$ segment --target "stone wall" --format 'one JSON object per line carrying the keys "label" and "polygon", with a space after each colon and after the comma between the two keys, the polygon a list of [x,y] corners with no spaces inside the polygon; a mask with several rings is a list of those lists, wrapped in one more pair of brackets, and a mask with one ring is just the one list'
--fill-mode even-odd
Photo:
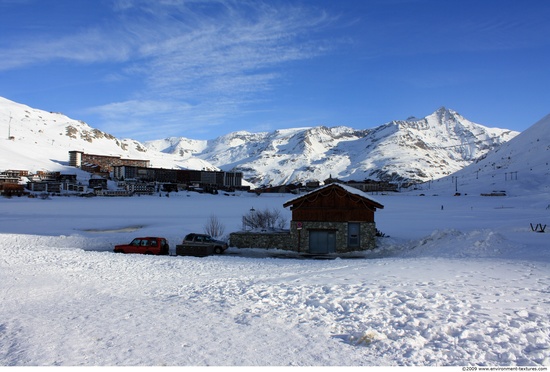
{"label": "stone wall", "polygon": [[305,253],[309,252],[309,230],[330,230],[335,231],[336,237],[336,253],[341,253],[374,249],[376,245],[376,230],[375,223],[365,222],[360,222],[360,243],[358,247],[348,247],[348,222],[300,222],[302,229],[299,230],[296,221],[291,221],[292,242],[293,250]]}
{"label": "stone wall", "polygon": [[309,253],[309,230],[330,230],[335,232],[336,236],[336,253],[370,250],[376,248],[376,230],[375,223],[360,222],[360,243],[358,247],[348,247],[348,223],[334,222],[301,222],[301,229],[298,229],[298,223],[291,220],[291,230],[283,232],[235,232],[230,234],[230,240],[229,244],[231,247],[246,248],[283,249],[303,253]]}
{"label": "stone wall", "polygon": [[240,248],[257,248],[276,249],[293,250],[291,243],[290,234],[289,230],[284,232],[271,232],[267,233],[255,232],[235,232],[230,234],[229,242],[229,246]]}

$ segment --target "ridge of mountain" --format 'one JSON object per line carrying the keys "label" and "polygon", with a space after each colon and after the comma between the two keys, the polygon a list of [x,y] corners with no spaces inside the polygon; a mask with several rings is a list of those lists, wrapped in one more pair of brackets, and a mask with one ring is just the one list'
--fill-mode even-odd
{"label": "ridge of mountain", "polygon": [[344,126],[329,127],[325,126],[286,129],[254,133],[243,131],[232,132],[210,140],[197,140],[178,137],[142,142],[130,139],[120,139],[59,113],[43,111],[0,97],[0,142],[0,169],[68,170],[68,151],[75,150],[101,155],[115,155],[127,158],[150,160],[151,166],[164,168],[242,171],[244,178],[254,186],[287,184],[315,180],[322,181],[330,177],[346,180],[359,180],[370,179],[403,183],[423,182],[443,177],[474,163],[516,136],[518,132],[496,128],[490,128],[471,122],[452,110],[442,107],[424,118],[393,121],[371,129],[359,130]]}
{"label": "ridge of mountain", "polygon": [[322,126],[279,130],[271,132],[252,133],[243,131],[235,132],[197,144],[186,138],[174,138],[144,142],[144,146],[167,153],[198,157],[224,170],[243,171],[245,179],[256,185],[284,184],[314,180],[322,181],[332,176],[344,180],[359,180],[370,179],[402,183],[421,182],[446,176],[474,162],[518,134],[514,131],[488,127],[469,121],[456,112],[443,107],[422,119],[413,118],[390,122],[372,129],[358,130],[343,126],[331,127]]}

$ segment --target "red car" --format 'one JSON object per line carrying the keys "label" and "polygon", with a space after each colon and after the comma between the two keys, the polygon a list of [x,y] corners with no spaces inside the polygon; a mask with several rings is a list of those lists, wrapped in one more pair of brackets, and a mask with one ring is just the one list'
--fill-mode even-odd
{"label": "red car", "polygon": [[139,253],[143,254],[164,255],[169,255],[169,245],[166,239],[161,237],[141,237],[133,239],[132,243],[120,245],[116,245],[114,248],[114,252],[119,253]]}

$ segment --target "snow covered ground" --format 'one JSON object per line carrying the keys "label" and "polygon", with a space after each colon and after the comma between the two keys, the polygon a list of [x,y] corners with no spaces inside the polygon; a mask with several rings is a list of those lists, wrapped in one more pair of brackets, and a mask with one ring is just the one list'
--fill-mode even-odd
{"label": "snow covered ground", "polygon": [[224,223],[227,233],[241,229],[241,217],[251,209],[280,208],[290,221],[290,211],[282,209],[282,204],[293,197],[286,195],[204,195],[182,192],[167,197],[97,198],[53,197],[49,200],[21,198],[0,199],[0,366],[176,365],[195,366],[292,366],[447,365],[550,366],[550,226],[545,233],[532,232],[530,225],[550,225],[549,194],[513,197],[385,195],[375,196],[386,208],[376,212],[377,228],[390,237],[379,238],[378,250],[335,259],[304,259],[279,251],[229,249],[224,256],[197,257],[125,255],[112,253],[113,244],[129,242],[135,236],[158,235],[167,237],[173,250],[187,232],[202,232],[209,216],[215,215]]}

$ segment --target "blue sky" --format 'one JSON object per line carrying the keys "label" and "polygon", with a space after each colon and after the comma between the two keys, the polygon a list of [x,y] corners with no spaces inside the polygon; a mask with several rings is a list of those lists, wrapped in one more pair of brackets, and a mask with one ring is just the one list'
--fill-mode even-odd
{"label": "blue sky", "polygon": [[0,96],[43,110],[59,112],[121,138],[133,138],[141,141],[176,136],[207,140],[239,129],[254,132],[296,127],[345,125],[358,129],[367,129],[395,120],[426,116],[443,106],[456,110],[467,119],[488,126],[522,131],[550,112],[550,1],[541,0],[231,0],[0,0]]}

